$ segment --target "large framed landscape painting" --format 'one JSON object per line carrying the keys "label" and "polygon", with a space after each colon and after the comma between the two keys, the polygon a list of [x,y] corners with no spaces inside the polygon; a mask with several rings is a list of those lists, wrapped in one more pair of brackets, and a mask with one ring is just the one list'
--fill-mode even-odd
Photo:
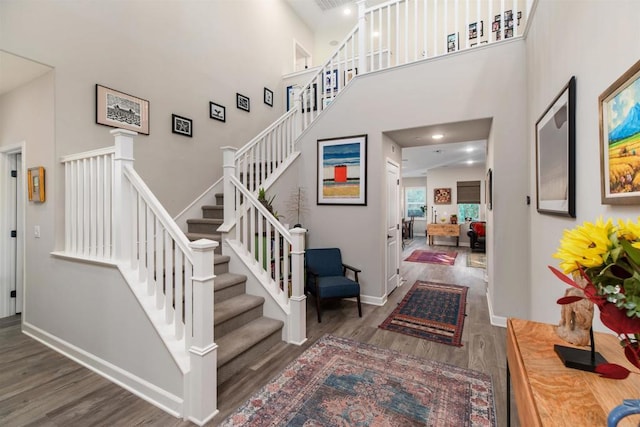
{"label": "large framed landscape painting", "polygon": [[574,76],[569,81],[548,107],[536,123],[536,176],[537,210],[540,214],[545,214],[575,217],[575,115],[576,81]]}
{"label": "large framed landscape painting", "polygon": [[640,204],[640,61],[638,61],[599,96],[600,128],[601,178],[601,198],[602,204]]}
{"label": "large framed landscape painting", "polygon": [[317,205],[366,205],[367,174],[367,135],[353,136],[318,140],[317,177]]}
{"label": "large framed landscape painting", "polygon": [[96,84],[96,123],[112,127],[125,129],[137,132],[141,134],[149,135],[149,101]]}

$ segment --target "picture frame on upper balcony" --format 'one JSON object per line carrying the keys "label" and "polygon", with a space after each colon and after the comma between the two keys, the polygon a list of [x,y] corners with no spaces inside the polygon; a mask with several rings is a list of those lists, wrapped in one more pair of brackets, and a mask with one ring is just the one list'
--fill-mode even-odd
{"label": "picture frame on upper balcony", "polygon": [[324,87],[325,92],[337,92],[339,87],[338,74],[338,69],[330,70],[325,72]]}
{"label": "picture frame on upper balcony", "polygon": [[573,75],[569,81],[544,112],[536,123],[536,177],[537,211],[542,214],[565,216],[575,218],[575,126],[576,114],[575,110],[576,90],[576,79]]}
{"label": "picture frame on upper balcony", "polygon": [[308,87],[303,91],[302,98],[302,112],[309,112],[317,110],[317,84],[313,83],[310,87]]}
{"label": "picture frame on upper balcony", "polygon": [[453,52],[458,50],[459,48],[459,42],[458,33],[454,33],[447,35],[447,52]]}
{"label": "picture frame on upper balcony", "polygon": [[96,101],[96,124],[133,131],[145,135],[149,135],[149,101],[97,84],[95,85]]}
{"label": "picture frame on upper balcony", "polygon": [[640,204],[640,131],[640,60],[633,65],[604,91],[599,97],[599,114],[601,182],[601,204],[619,205]]}

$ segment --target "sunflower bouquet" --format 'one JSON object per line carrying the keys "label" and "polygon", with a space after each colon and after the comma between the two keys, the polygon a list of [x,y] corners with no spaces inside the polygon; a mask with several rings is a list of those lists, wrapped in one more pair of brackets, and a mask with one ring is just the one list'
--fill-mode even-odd
{"label": "sunflower bouquet", "polygon": [[[569,296],[558,299],[558,304],[568,304],[586,298],[598,306],[602,323],[618,335],[626,357],[635,366],[640,368],[640,222],[618,220],[616,225],[611,218],[605,222],[601,217],[595,223],[585,222],[571,230],[565,230],[560,241],[560,246],[553,257],[560,260],[560,270],[549,266],[556,276],[569,285],[583,290],[584,296]],[[596,369],[601,375],[611,378],[626,378],[630,373],[626,368],[613,364],[603,364]],[[581,286],[565,274],[579,274],[586,282],[585,287]]]}

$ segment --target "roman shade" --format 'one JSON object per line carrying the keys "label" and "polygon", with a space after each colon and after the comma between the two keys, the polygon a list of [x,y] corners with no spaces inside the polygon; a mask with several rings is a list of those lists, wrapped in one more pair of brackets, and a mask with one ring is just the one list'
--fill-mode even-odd
{"label": "roman shade", "polygon": [[457,181],[457,204],[480,204],[481,200],[480,185],[480,181]]}

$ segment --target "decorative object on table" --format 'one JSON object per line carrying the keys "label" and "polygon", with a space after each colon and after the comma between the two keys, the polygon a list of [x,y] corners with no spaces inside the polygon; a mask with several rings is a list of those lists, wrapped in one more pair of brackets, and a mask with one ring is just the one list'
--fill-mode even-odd
{"label": "decorative object on table", "polygon": [[226,122],[226,109],[224,106],[211,102],[210,103],[210,118],[224,122]]}
{"label": "decorative object on table", "polygon": [[416,281],[412,288],[407,293],[402,301],[379,327],[379,328],[454,346],[462,346],[461,342],[466,306],[466,298],[468,287],[455,285],[420,281]]}
{"label": "decorative object on table", "polygon": [[236,94],[237,108],[247,112],[250,112],[250,98],[239,93]]}
{"label": "decorative object on table", "polygon": [[301,219],[303,215],[309,212],[306,190],[304,187],[298,187],[293,190],[287,202],[287,213],[291,215],[296,218],[296,224],[292,227],[302,227],[301,223]]}
{"label": "decorative object on table", "polygon": [[149,135],[149,101],[103,86],[96,84],[96,123],[112,127],[134,131],[145,135]]}
{"label": "decorative object on table", "polygon": [[367,184],[367,135],[352,136],[318,140],[317,169],[317,205],[359,205],[364,206],[368,203],[366,198]]}
{"label": "decorative object on table", "polygon": [[[584,297],[576,296],[559,298],[558,304],[569,304],[585,298],[598,306],[602,323],[618,335],[626,357],[635,367],[640,368],[640,286],[640,222],[618,220],[617,226],[610,218],[606,222],[601,218],[594,223],[585,222],[571,230],[565,230],[558,250],[553,256],[561,260],[560,265],[561,270],[548,266],[556,276],[569,285],[584,291]],[[626,378],[631,371],[621,366],[604,362],[595,366],[595,371],[609,378]],[[583,288],[574,280],[564,274],[578,272],[587,283]],[[592,352],[594,352],[593,338],[591,336]]]}
{"label": "decorative object on table", "polygon": [[184,117],[172,114],[172,133],[180,134],[181,135],[191,137],[193,136],[192,120]]}
{"label": "decorative object on table", "polygon": [[265,87],[264,88],[264,103],[269,106],[272,107],[273,107],[273,95],[274,97],[273,91]]}
{"label": "decorative object on table", "polygon": [[46,198],[45,189],[45,170],[43,166],[37,167],[29,168],[27,172],[28,190],[28,200],[34,202],[41,203],[45,202]]}
{"label": "decorative object on table", "polygon": [[611,410],[608,416],[607,421],[607,427],[616,427],[621,420],[626,417],[632,415],[636,414],[640,414],[640,400],[636,399],[625,399],[622,404]]}
{"label": "decorative object on table", "polygon": [[453,214],[451,215],[450,216],[449,222],[454,225],[457,224],[457,215],[455,214]]}
{"label": "decorative object on table", "polygon": [[600,132],[601,184],[601,204],[640,204],[640,151],[638,147],[640,140],[640,61],[638,61],[599,96]]}
{"label": "decorative object on table", "polygon": [[457,51],[459,47],[458,44],[458,33],[454,33],[447,35],[447,52],[452,52]]}
{"label": "decorative object on table", "polygon": [[451,188],[435,188],[434,191],[434,204],[450,204],[451,202]]}
{"label": "decorative object on table", "polygon": [[325,335],[290,364],[278,375],[243,404],[222,423],[220,427],[249,426],[253,427],[295,425],[359,425],[363,426],[382,425],[441,425],[444,419],[449,426],[480,425],[492,427],[497,426],[492,380],[487,374],[417,357],[344,338]]}
{"label": "decorative object on table", "polygon": [[565,216],[575,218],[575,118],[576,80],[574,76],[569,81],[548,107],[536,123],[536,179],[537,209],[538,213]]}
{"label": "decorative object on table", "polygon": [[[561,308],[561,318],[559,324],[556,328],[557,335],[565,341],[574,345],[582,346],[586,346],[590,344],[590,332],[592,327],[592,323],[594,310],[593,303],[585,298],[583,289],[569,288],[565,290],[565,297],[579,296],[583,298],[575,302],[567,304],[563,304]],[[586,282],[582,279],[580,275],[574,273],[574,280],[582,287],[586,286]]]}
{"label": "decorative object on table", "polygon": [[449,252],[432,251],[422,250],[414,250],[404,261],[427,263],[445,265],[454,265],[457,256],[457,252],[453,251]]}

